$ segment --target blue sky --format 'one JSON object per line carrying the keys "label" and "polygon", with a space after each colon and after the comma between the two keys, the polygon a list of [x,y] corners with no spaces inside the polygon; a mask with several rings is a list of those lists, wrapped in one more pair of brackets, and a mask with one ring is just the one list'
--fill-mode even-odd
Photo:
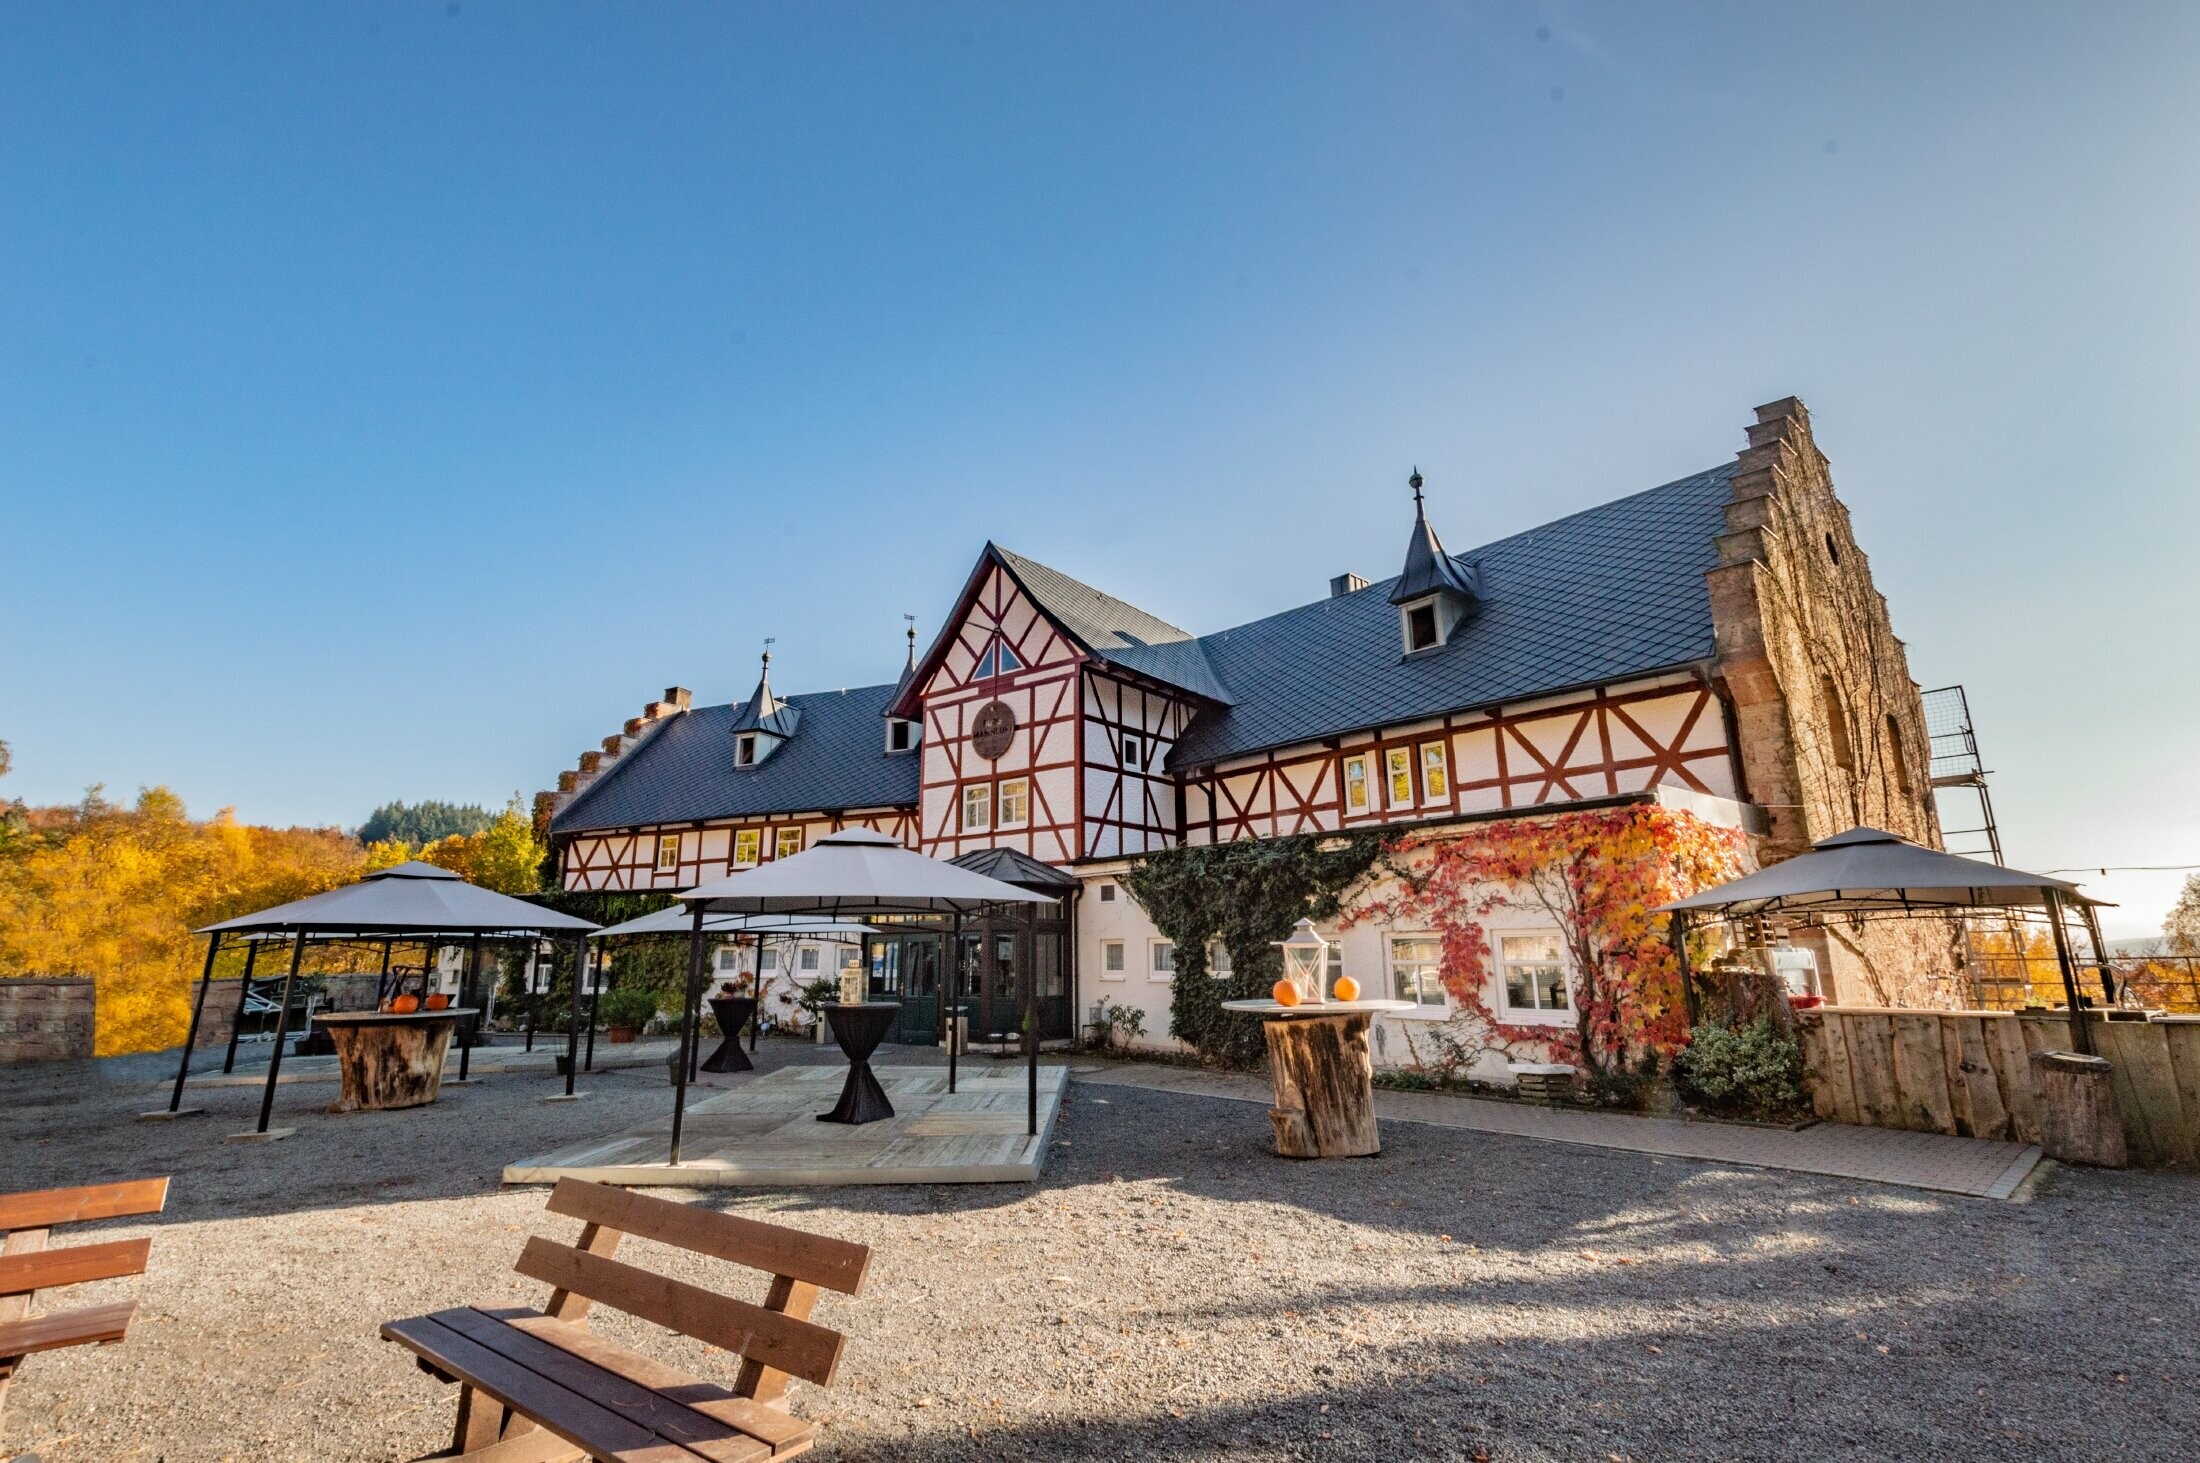
{"label": "blue sky", "polygon": [[[354,824],[381,800],[529,794],[669,683],[718,701],[746,691],[768,634],[783,690],[889,678],[906,611],[929,633],[988,536],[1198,630],[1315,598],[1334,572],[1394,573],[1416,463],[1454,549],[1729,459],[1757,402],[1803,396],[1923,683],[1969,686],[2013,860],[2036,867],[2200,861],[2193,469],[2199,457],[2200,7],[2146,6],[1004,5],[93,5],[0,10],[0,734],[16,751],[7,793],[39,802],[157,782],[257,821]],[[2111,878],[2128,929],[2152,928],[2177,875]]]}

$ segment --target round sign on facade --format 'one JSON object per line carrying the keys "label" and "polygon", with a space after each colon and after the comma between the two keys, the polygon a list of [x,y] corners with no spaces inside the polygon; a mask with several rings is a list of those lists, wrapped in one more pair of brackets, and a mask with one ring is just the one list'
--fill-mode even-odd
{"label": "round sign on facade", "polygon": [[989,703],[978,712],[972,727],[972,747],[981,757],[989,761],[996,761],[1008,751],[1017,727],[1015,716],[1011,709],[1001,701],[996,700]]}

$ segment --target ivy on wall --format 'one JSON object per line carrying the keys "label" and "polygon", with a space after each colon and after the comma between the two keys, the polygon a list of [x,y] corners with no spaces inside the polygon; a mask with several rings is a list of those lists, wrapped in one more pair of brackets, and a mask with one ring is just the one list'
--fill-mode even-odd
{"label": "ivy on wall", "polygon": [[[1194,1047],[1206,1061],[1248,1067],[1265,1057],[1264,1038],[1257,1018],[1220,1010],[1223,1000],[1264,997],[1282,973],[1276,946],[1302,917],[1321,921],[1336,918],[1385,853],[1385,839],[1375,832],[1340,836],[1309,835],[1169,849],[1146,856],[1125,875],[1123,883],[1175,949],[1170,1033]],[[1218,938],[1230,956],[1231,974],[1219,980],[1210,976],[1207,947]]]}
{"label": "ivy on wall", "polygon": [[[1657,906],[1741,875],[1745,836],[1684,813],[1648,804],[1497,822],[1410,837],[1391,860],[1401,876],[1384,894],[1352,909],[1348,924],[1380,919],[1396,926],[1433,930],[1441,937],[1443,985],[1464,1016],[1453,1020],[1484,1048],[1507,1056],[1575,1062],[1595,1077],[1623,1073],[1672,1056],[1687,1045],[1689,1033],[1678,962],[1665,938],[1670,916],[1654,913]],[[1492,947],[1484,922],[1499,908],[1539,910],[1562,935],[1574,978],[1573,1029],[1505,1021],[1492,1006]]]}

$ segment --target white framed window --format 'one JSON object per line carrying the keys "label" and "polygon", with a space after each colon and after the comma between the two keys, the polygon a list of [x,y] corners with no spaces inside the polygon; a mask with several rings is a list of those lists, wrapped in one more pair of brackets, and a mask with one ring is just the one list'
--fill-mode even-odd
{"label": "white framed window", "polygon": [[735,946],[728,944],[719,946],[715,953],[715,965],[722,975],[730,976],[737,973],[740,964],[739,951]]}
{"label": "white framed window", "polygon": [[803,828],[799,826],[780,827],[775,833],[775,859],[784,859],[803,852],[805,844],[805,836]]}
{"label": "white framed window", "polygon": [[1004,829],[1025,827],[1029,820],[1029,786],[1027,778],[1003,779],[999,784],[997,808],[997,826]]}
{"label": "white framed window", "polygon": [[1449,793],[1448,762],[1445,742],[1439,741],[1421,743],[1419,749],[1423,801],[1433,803],[1447,801]]}
{"label": "white framed window", "polygon": [[1102,978],[1115,979],[1124,979],[1126,962],[1125,942],[1119,939],[1102,941]]}
{"label": "white framed window", "polygon": [[777,958],[778,952],[774,949],[767,947],[760,950],[758,960],[758,968],[760,972],[767,974],[775,972],[778,967]]}
{"label": "white framed window", "polygon": [[655,868],[659,871],[675,871],[680,863],[680,837],[676,834],[662,834],[657,838],[655,856]]}
{"label": "white framed window", "polygon": [[1347,814],[1365,814],[1371,807],[1368,758],[1364,755],[1346,757],[1343,762],[1343,786],[1344,808]]}
{"label": "white framed window", "polygon": [[1164,939],[1155,939],[1150,942],[1149,979],[1158,982],[1170,982],[1175,974],[1175,949],[1172,941]]}
{"label": "white framed window", "polygon": [[1441,980],[1442,949],[1440,940],[1432,935],[1391,936],[1388,943],[1393,998],[1413,1002],[1418,1007],[1440,1013],[1448,1008]]}
{"label": "white framed window", "polygon": [[859,967],[861,960],[861,950],[857,947],[850,946],[841,948],[839,962],[839,968],[843,972]]}
{"label": "white framed window", "polygon": [[1142,769],[1144,765],[1142,740],[1139,736],[1126,734],[1122,740],[1122,765],[1127,768]]}
{"label": "white framed window", "polygon": [[804,973],[817,972],[820,968],[820,952],[816,946],[802,946],[799,953],[799,969]]}
{"label": "white framed window", "polygon": [[736,766],[754,766],[757,760],[758,740],[756,733],[744,733],[736,738]]}
{"label": "white framed window", "polygon": [[761,830],[756,828],[742,828],[735,831],[733,845],[733,864],[738,867],[755,866],[760,860]]}
{"label": "white framed window", "polygon": [[1098,895],[1100,902],[1116,902],[1116,886],[1111,883],[1101,883],[1099,887]]}
{"label": "white framed window", "polygon": [[1540,931],[1532,932],[1499,932],[1495,937],[1499,984],[1506,1012],[1531,1018],[1569,1017],[1571,1011],[1564,943],[1557,932]]}
{"label": "white framed window", "polygon": [[1207,948],[1208,966],[1210,975],[1218,979],[1226,978],[1234,974],[1229,949],[1223,940],[1216,938],[1209,942]]}
{"label": "white framed window", "polygon": [[906,752],[914,749],[919,743],[919,730],[917,722],[896,718],[888,721],[887,748],[890,753]]}
{"label": "white framed window", "polygon": [[984,783],[965,786],[961,795],[961,829],[966,832],[985,832],[991,828],[991,786]]}
{"label": "white framed window", "polygon": [[1386,750],[1385,764],[1388,805],[1394,809],[1412,807],[1414,800],[1412,750],[1403,746]]}

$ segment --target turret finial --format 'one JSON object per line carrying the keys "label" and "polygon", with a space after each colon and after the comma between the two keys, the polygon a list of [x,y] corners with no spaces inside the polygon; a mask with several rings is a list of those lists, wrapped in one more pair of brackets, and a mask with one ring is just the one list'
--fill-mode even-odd
{"label": "turret finial", "polygon": [[915,662],[915,651],[917,635],[916,626],[916,615],[904,612],[903,617],[907,623],[906,634],[908,649],[908,666],[913,669]]}
{"label": "turret finial", "polygon": [[762,664],[764,670],[767,674],[771,658],[771,647],[775,642],[775,637],[766,637],[763,642]]}
{"label": "turret finial", "polygon": [[1409,479],[1409,485],[1412,490],[1418,512],[1423,505],[1423,496],[1422,489],[1425,482],[1416,465]]}

